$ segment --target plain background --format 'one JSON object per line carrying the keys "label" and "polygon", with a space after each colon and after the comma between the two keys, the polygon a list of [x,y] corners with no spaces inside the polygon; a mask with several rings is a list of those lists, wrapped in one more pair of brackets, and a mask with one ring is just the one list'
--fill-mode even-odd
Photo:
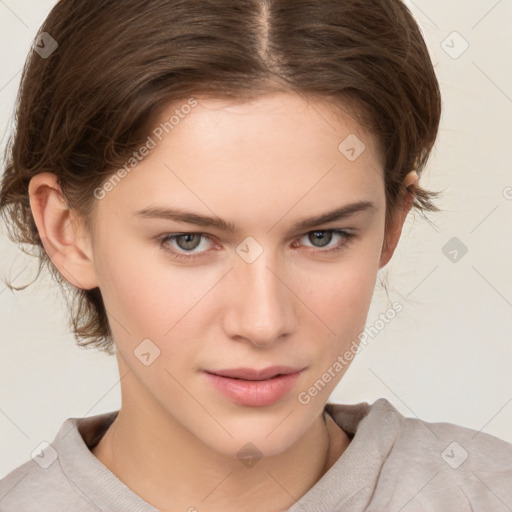
{"label": "plain background", "polygon": [[[512,49],[512,0],[417,0],[406,2],[418,21],[426,39],[442,88],[444,110],[438,142],[421,182],[426,188],[445,191],[437,203],[443,213],[430,216],[433,226],[417,215],[410,214],[393,260],[379,275],[389,283],[389,301],[378,283],[366,325],[370,327],[394,300],[403,304],[403,310],[362,349],[330,400],[349,403],[387,398],[405,415],[429,421],[456,423],[512,441],[512,143],[512,74],[510,64]],[[43,441],[52,441],[65,418],[100,414],[120,407],[120,391],[116,359],[91,350],[78,349],[67,327],[66,305],[57,287],[48,276],[42,276],[25,291],[13,293],[0,281],[0,451],[0,477],[29,458],[33,450]],[[4,148],[23,64],[38,28],[55,2],[47,0],[0,0],[0,131]],[[36,261],[26,257],[7,239],[4,226],[0,227],[0,276],[10,276],[17,285],[27,282],[37,271]],[[448,242],[456,236],[455,244],[467,246],[467,253],[455,262],[450,259]]]}

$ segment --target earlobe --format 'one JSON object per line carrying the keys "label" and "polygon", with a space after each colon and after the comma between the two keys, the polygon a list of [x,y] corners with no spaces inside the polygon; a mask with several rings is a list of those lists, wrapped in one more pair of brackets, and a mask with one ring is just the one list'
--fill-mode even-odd
{"label": "earlobe", "polygon": [[45,172],[34,175],[29,184],[29,199],[33,217],[43,246],[53,263],[66,280],[74,286],[83,289],[91,289],[97,287],[98,283],[88,237],[83,235],[84,231],[77,220],[73,218],[72,212],[67,205],[56,175],[52,173]]}
{"label": "earlobe", "polygon": [[404,223],[411,208],[414,198],[414,190],[418,184],[419,179],[416,171],[411,171],[406,177],[403,182],[401,191],[397,203],[397,207],[394,213],[392,221],[385,235],[379,265],[379,269],[384,267],[390,260],[394,253],[399,241]]}

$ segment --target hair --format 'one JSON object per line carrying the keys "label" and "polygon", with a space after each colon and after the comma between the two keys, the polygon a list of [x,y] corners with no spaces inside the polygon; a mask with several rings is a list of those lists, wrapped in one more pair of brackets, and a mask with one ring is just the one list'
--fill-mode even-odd
{"label": "hair", "polygon": [[[31,212],[28,189],[30,178],[44,171],[55,173],[68,205],[90,230],[96,190],[139,149],[163,109],[197,95],[240,102],[248,101],[271,92],[284,91],[326,101],[351,112],[361,126],[374,136],[385,160],[386,230],[397,203],[405,175],[415,169],[420,177],[435,143],[441,114],[441,97],[438,82],[420,29],[407,7],[399,0],[96,0],[59,0],[41,27],[35,40],[49,34],[59,45],[46,59],[34,51],[29,53],[24,67],[16,103],[14,127],[6,146],[0,196],[0,211],[12,241],[35,247],[40,272],[45,264],[64,291],[69,293],[70,326],[80,347],[95,347],[110,354],[115,353],[108,318],[99,288],[85,290],[70,285],[52,263],[43,246]],[[415,187],[412,207],[421,213],[441,211],[432,201],[439,193]]]}

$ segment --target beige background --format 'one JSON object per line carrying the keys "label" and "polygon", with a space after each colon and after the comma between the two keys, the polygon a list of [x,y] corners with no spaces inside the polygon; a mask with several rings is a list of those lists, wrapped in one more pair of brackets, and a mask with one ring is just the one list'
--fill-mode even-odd
{"label": "beige background", "polygon": [[[352,403],[386,397],[405,415],[429,421],[451,422],[487,432],[512,442],[512,124],[512,73],[510,63],[512,48],[512,0],[417,0],[407,2],[422,27],[442,86],[444,109],[439,139],[432,159],[422,182],[428,188],[446,191],[438,204],[444,212],[432,217],[434,227],[417,216],[409,216],[397,253],[381,275],[389,275],[390,300],[402,302],[404,309],[364,347],[332,396],[333,401]],[[76,348],[68,329],[64,301],[49,278],[41,278],[26,291],[12,294],[0,281],[0,477],[27,459],[41,441],[51,442],[65,418],[92,415],[119,408],[120,392],[115,357]],[[0,132],[4,146],[22,66],[32,39],[54,2],[46,0],[0,0]],[[25,257],[6,239],[3,225],[0,229],[0,275],[9,274],[17,285],[36,273],[36,264]],[[385,294],[378,285],[368,319],[368,327],[389,307]],[[443,248],[454,236],[469,249],[456,263],[444,255]]]}

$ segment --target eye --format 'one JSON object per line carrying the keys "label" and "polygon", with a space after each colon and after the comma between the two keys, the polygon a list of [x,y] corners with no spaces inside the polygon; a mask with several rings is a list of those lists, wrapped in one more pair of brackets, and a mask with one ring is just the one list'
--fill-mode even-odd
{"label": "eye", "polygon": [[[182,233],[180,234],[168,234],[160,238],[160,244],[163,250],[170,253],[177,258],[191,258],[195,257],[200,253],[207,252],[203,245],[202,249],[204,250],[193,251],[201,246],[201,239],[211,240],[208,236],[201,233]],[[174,243],[178,250],[172,248],[172,243]]]}
{"label": "eye", "polygon": [[[356,235],[352,232],[341,230],[315,230],[306,234],[301,238],[306,238],[308,242],[312,242],[312,247],[320,250],[315,252],[325,253],[329,253],[338,251],[344,248]],[[328,247],[333,240],[339,243],[332,245],[327,249],[323,249],[324,247]]]}
{"label": "eye", "polygon": [[[194,258],[199,257],[208,252],[208,244],[202,244],[203,240],[213,242],[211,238],[207,235],[202,233],[176,233],[174,234],[169,234],[159,237],[159,244],[162,249],[177,259],[190,260]],[[321,254],[328,253],[333,253],[344,249],[352,239],[356,237],[356,234],[348,231],[340,230],[317,230],[307,233],[298,239],[300,240],[306,237],[309,242],[313,244],[312,246],[304,246],[319,250],[313,251]],[[339,242],[326,249],[333,240]]]}

